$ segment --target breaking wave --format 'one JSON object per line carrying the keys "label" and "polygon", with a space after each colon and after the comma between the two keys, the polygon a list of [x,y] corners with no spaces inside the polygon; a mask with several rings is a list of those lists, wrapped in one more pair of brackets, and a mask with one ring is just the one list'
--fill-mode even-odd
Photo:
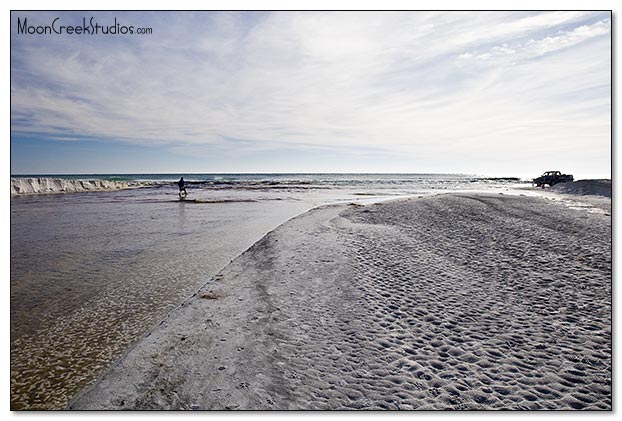
{"label": "breaking wave", "polygon": [[153,182],[88,179],[83,180],[75,179],[51,178],[11,178],[11,195],[36,194],[68,193],[73,192],[102,191],[107,191],[142,187],[157,184]]}

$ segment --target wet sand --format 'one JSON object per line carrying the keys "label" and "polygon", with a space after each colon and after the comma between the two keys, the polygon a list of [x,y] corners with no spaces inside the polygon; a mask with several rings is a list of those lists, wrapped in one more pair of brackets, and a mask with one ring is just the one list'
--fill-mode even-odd
{"label": "wet sand", "polygon": [[347,205],[320,207],[282,224],[227,266],[120,359],[95,385],[84,391],[70,405],[70,409],[605,409],[611,409],[611,208],[594,213],[543,198],[500,195],[449,194],[363,206]]}

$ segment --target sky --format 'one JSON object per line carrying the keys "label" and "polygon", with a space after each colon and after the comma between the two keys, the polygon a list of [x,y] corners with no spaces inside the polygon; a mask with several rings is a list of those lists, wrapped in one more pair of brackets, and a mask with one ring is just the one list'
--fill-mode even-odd
{"label": "sky", "polygon": [[[126,173],[319,172],[456,173],[532,177],[551,169],[574,174],[576,178],[611,177],[611,16],[609,12],[441,12],[11,12],[11,174]],[[115,24],[153,29],[149,35],[18,35],[17,18],[33,26],[50,25],[56,17],[59,25],[81,25],[83,17],[106,26]]]}

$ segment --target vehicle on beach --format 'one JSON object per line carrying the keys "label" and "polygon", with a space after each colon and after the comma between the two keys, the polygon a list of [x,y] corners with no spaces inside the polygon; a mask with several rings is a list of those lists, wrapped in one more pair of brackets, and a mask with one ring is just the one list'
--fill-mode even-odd
{"label": "vehicle on beach", "polygon": [[552,186],[559,183],[573,181],[573,175],[569,174],[563,174],[559,171],[547,171],[539,177],[535,178],[532,182],[535,186],[539,187],[543,187],[547,184],[550,186]]}

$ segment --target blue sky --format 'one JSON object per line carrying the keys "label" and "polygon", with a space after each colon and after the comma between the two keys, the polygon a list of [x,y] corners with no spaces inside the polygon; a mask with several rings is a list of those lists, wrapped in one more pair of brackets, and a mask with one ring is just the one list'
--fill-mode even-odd
{"label": "blue sky", "polygon": [[[611,24],[609,12],[124,12],[66,13],[24,12],[11,14],[11,173],[272,172],[452,172],[497,175],[531,176],[555,168],[582,177],[611,177],[611,143],[610,132]],[[76,24],[89,17],[106,26],[116,19],[123,25],[154,28],[152,35],[98,36],[17,34],[17,18],[27,17],[29,24],[48,25],[58,16],[63,25]]]}

